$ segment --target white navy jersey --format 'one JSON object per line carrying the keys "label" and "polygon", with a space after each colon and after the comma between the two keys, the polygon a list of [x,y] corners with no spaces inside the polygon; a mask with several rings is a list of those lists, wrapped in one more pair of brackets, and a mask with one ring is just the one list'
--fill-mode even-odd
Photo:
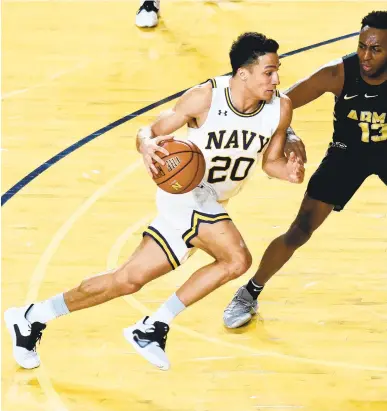
{"label": "white navy jersey", "polygon": [[254,112],[248,114],[239,112],[233,105],[229,86],[230,76],[221,76],[210,80],[213,86],[211,106],[204,124],[199,128],[188,128],[188,139],[197,145],[201,150],[205,158],[206,166],[206,173],[202,183],[210,185],[215,190],[218,201],[224,201],[234,196],[240,191],[247,179],[251,176],[260,156],[263,152],[277,128],[280,120],[280,95],[278,91],[270,101],[261,103]]}

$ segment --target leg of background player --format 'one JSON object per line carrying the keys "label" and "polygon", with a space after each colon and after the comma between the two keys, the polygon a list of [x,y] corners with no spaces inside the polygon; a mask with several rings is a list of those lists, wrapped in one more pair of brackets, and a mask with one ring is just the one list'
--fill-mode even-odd
{"label": "leg of background player", "polygon": [[258,308],[257,299],[265,284],[291,257],[295,251],[309,240],[312,234],[323,222],[333,210],[333,205],[328,204],[311,198],[306,194],[301,205],[299,213],[287,232],[273,240],[266,250],[256,273],[247,285],[243,286],[238,290],[230,304],[226,307],[223,318],[225,326],[229,328],[236,328],[248,322],[257,311]]}

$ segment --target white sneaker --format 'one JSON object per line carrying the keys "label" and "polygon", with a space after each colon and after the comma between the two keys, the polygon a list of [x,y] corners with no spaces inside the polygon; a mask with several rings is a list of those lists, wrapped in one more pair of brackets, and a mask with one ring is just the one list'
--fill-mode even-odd
{"label": "white sneaker", "polygon": [[134,348],[134,349],[148,361],[162,370],[167,370],[170,368],[170,364],[165,352],[165,348],[169,326],[165,323],[157,321],[146,323],[149,318],[148,316],[138,322],[133,326],[124,329],[123,332],[125,338]]}
{"label": "white sneaker", "polygon": [[42,336],[42,331],[46,328],[45,324],[38,322],[30,323],[26,318],[28,313],[33,306],[33,304],[28,306],[17,308],[9,308],[4,314],[4,318],[8,331],[10,332],[13,344],[13,355],[16,361],[22,368],[31,369],[38,367],[40,364],[40,358],[36,351],[36,345]]}
{"label": "white sneaker", "polygon": [[136,15],[136,25],[141,28],[146,27],[153,27],[157,26],[158,22],[158,18],[160,6],[159,0],[144,0],[141,5]]}
{"label": "white sneaker", "polygon": [[226,327],[231,329],[240,327],[245,324],[249,322],[252,318],[252,316],[256,314],[258,309],[258,303],[256,299],[255,301],[246,288],[246,286],[241,286],[238,290],[231,301],[226,308],[224,312],[223,318],[224,324]]}

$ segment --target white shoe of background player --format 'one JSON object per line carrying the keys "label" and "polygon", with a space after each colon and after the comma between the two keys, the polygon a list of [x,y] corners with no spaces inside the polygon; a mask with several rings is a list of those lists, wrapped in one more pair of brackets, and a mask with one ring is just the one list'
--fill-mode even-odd
{"label": "white shoe of background player", "polygon": [[146,27],[153,27],[157,26],[160,7],[160,0],[143,0],[138,11],[136,15],[136,25],[141,28]]}

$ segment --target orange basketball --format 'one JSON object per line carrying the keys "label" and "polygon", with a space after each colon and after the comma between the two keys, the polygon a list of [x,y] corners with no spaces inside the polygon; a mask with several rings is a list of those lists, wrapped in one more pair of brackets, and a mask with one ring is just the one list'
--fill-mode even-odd
{"label": "orange basketball", "polygon": [[152,177],[158,186],[165,191],[172,194],[179,194],[188,193],[198,186],[204,176],[205,170],[205,162],[203,154],[197,146],[189,141],[172,140],[168,141],[163,141],[160,145],[169,152],[168,156],[161,153],[156,153],[166,162],[163,166],[158,163],[154,163],[159,173]]}

